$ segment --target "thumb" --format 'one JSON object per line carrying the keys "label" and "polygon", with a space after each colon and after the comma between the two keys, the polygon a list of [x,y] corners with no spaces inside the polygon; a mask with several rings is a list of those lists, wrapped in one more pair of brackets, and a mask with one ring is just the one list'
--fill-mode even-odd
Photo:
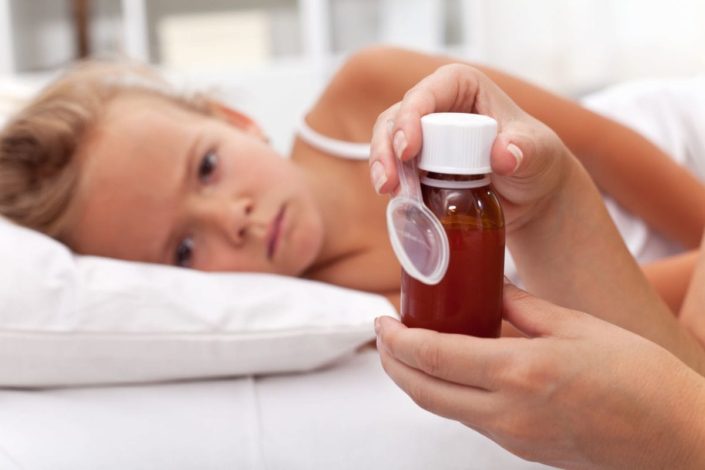
{"label": "thumb", "polygon": [[[499,176],[512,176],[520,178],[531,178],[541,173],[543,168],[550,164],[551,153],[539,151],[537,144],[545,142],[548,136],[534,128],[528,127],[524,121],[514,121],[503,125],[494,142],[491,151],[492,170]],[[526,119],[531,119],[528,115]]]}
{"label": "thumb", "polygon": [[519,137],[506,132],[501,132],[498,135],[492,147],[491,154],[491,161],[493,173],[503,176],[511,176],[517,172],[524,158],[525,151],[529,154],[530,143]]}
{"label": "thumb", "polygon": [[568,328],[568,324],[579,316],[578,312],[561,307],[536,297],[521,289],[507,282],[504,286],[503,304],[504,318],[529,337],[546,336],[557,336]]}
{"label": "thumb", "polygon": [[565,178],[565,174],[571,166],[567,164],[564,145],[552,130],[527,114],[522,120],[513,119],[503,125],[492,147],[491,162],[494,174],[492,179],[494,187],[505,201],[518,205],[531,204],[552,193]]}

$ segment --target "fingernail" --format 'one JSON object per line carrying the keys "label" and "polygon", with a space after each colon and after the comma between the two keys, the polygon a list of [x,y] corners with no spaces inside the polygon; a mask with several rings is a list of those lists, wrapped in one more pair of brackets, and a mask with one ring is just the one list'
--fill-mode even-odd
{"label": "fingernail", "polygon": [[378,335],[379,335],[379,333],[381,325],[379,317],[376,317],[374,321],[374,326],[375,334]]}
{"label": "fingernail", "polygon": [[391,137],[394,127],[394,122],[392,119],[388,119],[386,125],[387,129],[387,133],[389,137]]}
{"label": "fingernail", "polygon": [[380,194],[381,189],[387,181],[387,178],[384,167],[379,161],[375,161],[372,165],[371,170],[371,174],[375,191]]}
{"label": "fingernail", "polygon": [[395,133],[393,141],[393,145],[395,153],[397,158],[401,159],[404,151],[408,144],[404,132],[400,129]]}
{"label": "fingernail", "polygon": [[513,171],[516,172],[519,167],[521,162],[523,158],[523,154],[520,148],[514,144],[512,143],[511,143],[507,145],[507,149],[514,157],[516,161],[516,163]]}

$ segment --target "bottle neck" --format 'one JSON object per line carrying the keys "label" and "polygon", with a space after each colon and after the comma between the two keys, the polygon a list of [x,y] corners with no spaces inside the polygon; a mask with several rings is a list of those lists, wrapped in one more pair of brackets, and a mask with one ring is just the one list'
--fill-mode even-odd
{"label": "bottle neck", "polygon": [[427,186],[450,189],[469,189],[482,187],[490,185],[490,178],[489,174],[471,175],[461,175],[429,172],[420,177],[420,182]]}

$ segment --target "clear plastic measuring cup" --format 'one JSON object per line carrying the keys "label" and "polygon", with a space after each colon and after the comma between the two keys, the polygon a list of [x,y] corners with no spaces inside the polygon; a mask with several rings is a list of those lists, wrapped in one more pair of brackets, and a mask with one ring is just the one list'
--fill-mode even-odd
{"label": "clear plastic measuring cup", "polygon": [[429,285],[438,284],[447,271],[449,259],[449,245],[447,235],[442,225],[438,219],[423,202],[419,181],[416,158],[403,162],[397,161],[397,166],[400,184],[398,193],[389,201],[386,212],[388,233],[395,254],[404,269],[409,275],[422,282]]}

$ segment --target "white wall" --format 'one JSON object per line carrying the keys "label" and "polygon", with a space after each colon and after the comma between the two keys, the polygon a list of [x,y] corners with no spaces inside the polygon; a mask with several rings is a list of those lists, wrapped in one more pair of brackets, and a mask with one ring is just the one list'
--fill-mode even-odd
{"label": "white wall", "polygon": [[[315,26],[327,39],[321,49],[337,53],[382,41],[428,50],[450,50],[467,59],[479,59],[528,77],[556,89],[572,91],[595,88],[606,83],[644,76],[678,75],[702,72],[705,67],[705,0],[503,0],[200,0],[131,0],[131,3],[144,5],[149,27],[144,39],[152,60],[160,59],[158,29],[160,19],[172,14],[230,9],[264,9],[271,13],[272,49],[275,56],[300,56],[313,47],[305,41],[316,35],[309,24],[298,23],[296,17],[312,5],[322,8],[328,21]],[[0,0],[0,71],[46,69],[62,65],[74,56],[69,0]],[[127,43],[122,34],[121,0],[94,0],[94,19],[92,27],[95,49],[102,53],[123,51]],[[129,34],[139,34],[139,27]]]}
{"label": "white wall", "polygon": [[35,70],[41,68],[64,66],[73,54],[73,36],[69,21],[69,2],[61,1],[41,0],[19,1],[13,0],[9,4],[12,15],[10,22],[14,46],[13,52],[16,70]]}
{"label": "white wall", "polygon": [[531,78],[559,90],[578,91],[598,87],[607,83],[648,76],[682,75],[705,72],[705,3],[701,0],[535,0],[528,1],[507,0],[478,0],[484,4],[484,19],[477,18],[484,32],[484,46],[480,54],[483,60]]}

